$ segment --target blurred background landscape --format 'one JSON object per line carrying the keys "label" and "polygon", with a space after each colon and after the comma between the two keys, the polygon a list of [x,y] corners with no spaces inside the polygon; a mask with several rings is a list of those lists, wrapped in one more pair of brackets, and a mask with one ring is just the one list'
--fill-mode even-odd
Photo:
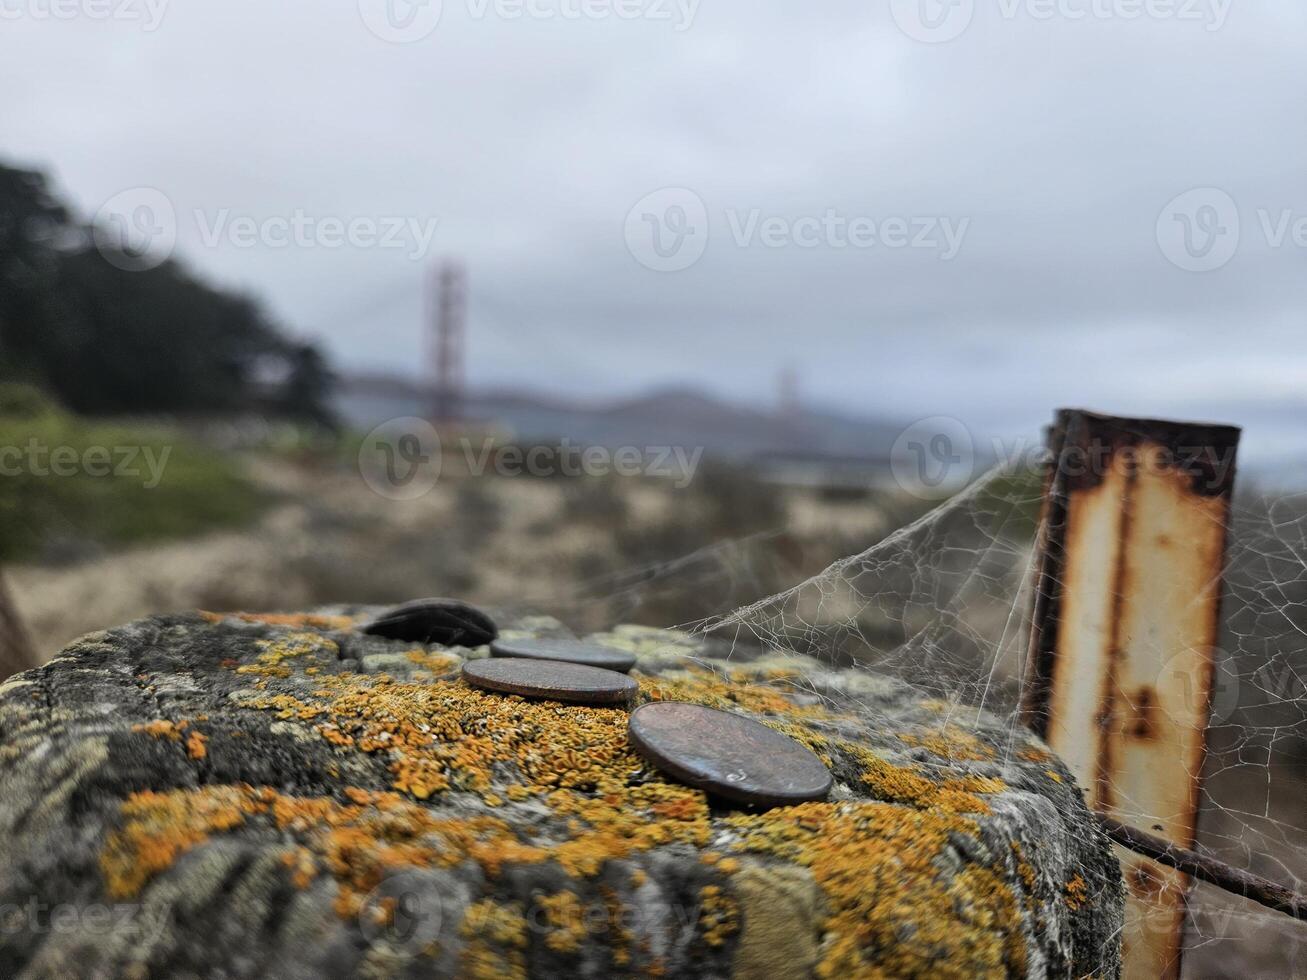
{"label": "blurred background landscape", "polygon": [[[199,608],[277,610],[348,601],[385,603],[425,594],[452,594],[495,605],[572,611],[598,629],[602,614],[660,626],[704,618],[793,583],[870,543],[925,506],[894,487],[887,458],[896,430],[779,404],[773,411],[743,408],[691,390],[669,390],[614,404],[573,403],[539,394],[449,391],[428,376],[343,376],[317,345],[293,339],[253,298],[218,287],[176,261],[135,270],[135,253],[95,241],[95,228],[79,222],[39,171],[0,168],[0,345],[5,383],[0,388],[0,441],[12,454],[0,485],[0,549],[14,597],[39,651],[47,657],[80,633],[152,612]],[[411,500],[364,480],[362,442],[368,431],[392,418],[435,418],[449,443],[431,485]],[[578,452],[594,445],[639,449],[640,473],[569,473],[561,463],[521,473],[475,463],[484,452],[557,448],[569,440]],[[670,564],[679,570],[673,596],[654,584]],[[68,454],[68,472],[60,472],[55,451]],[[440,318],[413,330],[442,331]]]}

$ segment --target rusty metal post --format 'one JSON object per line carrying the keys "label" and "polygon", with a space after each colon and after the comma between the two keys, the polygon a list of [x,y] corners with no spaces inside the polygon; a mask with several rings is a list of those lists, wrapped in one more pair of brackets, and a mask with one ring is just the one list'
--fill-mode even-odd
{"label": "rusty metal post", "polygon": [[[1158,832],[1168,842],[1183,848],[1193,847],[1206,738],[1238,428],[1112,417],[1061,409],[1049,434],[1050,458],[1038,542],[1037,576],[1023,711],[1027,724],[1059,753],[1081,784],[1090,807],[1118,821]],[[1118,848],[1129,893],[1124,943],[1127,980],[1169,978],[1178,976],[1188,876]]]}

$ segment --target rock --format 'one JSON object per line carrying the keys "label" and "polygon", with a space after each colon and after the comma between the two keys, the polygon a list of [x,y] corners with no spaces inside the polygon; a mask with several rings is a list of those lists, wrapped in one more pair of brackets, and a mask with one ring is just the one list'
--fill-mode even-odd
{"label": "rock", "polygon": [[[1122,890],[1118,866],[1063,765],[1039,742],[995,717],[928,700],[897,682],[822,667],[802,657],[741,658],[699,638],[629,626],[592,639],[633,651],[641,700],[685,700],[746,713],[812,748],[832,770],[829,799],[753,814],[671,781],[643,762],[626,743],[627,711],[532,701],[475,690],[458,679],[464,656],[485,656],[363,635],[354,628],[376,612],[356,609],[358,616],[179,616],[155,618],[84,637],[53,661],[0,686],[0,976],[25,978],[609,977],[1074,977],[1119,975]],[[530,636],[531,627],[503,618],[502,626]]]}

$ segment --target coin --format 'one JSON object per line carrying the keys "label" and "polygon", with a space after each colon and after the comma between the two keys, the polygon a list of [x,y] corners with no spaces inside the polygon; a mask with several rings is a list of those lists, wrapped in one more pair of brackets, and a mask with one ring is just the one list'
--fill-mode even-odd
{"label": "coin", "polygon": [[595,667],[558,661],[511,658],[472,660],[463,666],[463,677],[468,683],[481,688],[499,692],[585,704],[615,704],[628,702],[638,690],[637,682],[623,674]]}
{"label": "coin", "polygon": [[729,800],[764,808],[821,799],[831,790],[832,778],[824,763],[806,746],[744,715],[684,702],[653,702],[639,707],[629,718],[629,735],[634,748],[651,763],[676,780]]}
{"label": "coin", "polygon": [[591,666],[626,673],[635,665],[636,659],[633,653],[623,650],[598,644],[567,639],[543,638],[502,639],[494,640],[490,647],[491,657],[562,661]]}
{"label": "coin", "polygon": [[492,619],[484,612],[459,600],[446,598],[431,598],[411,601],[391,608],[363,627],[361,632],[381,637],[419,643],[434,643],[446,646],[476,647],[490,643],[499,633]]}

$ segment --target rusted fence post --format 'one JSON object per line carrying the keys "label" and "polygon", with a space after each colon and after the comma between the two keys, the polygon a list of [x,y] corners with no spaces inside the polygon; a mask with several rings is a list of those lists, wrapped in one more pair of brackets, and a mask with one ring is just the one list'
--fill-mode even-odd
{"label": "rusted fence post", "polygon": [[[1079,781],[1091,807],[1116,820],[1148,830],[1181,847],[1193,846],[1205,746],[1238,428],[1112,417],[1061,409],[1049,434],[1050,461],[1046,479],[1024,707],[1026,721],[1066,762]],[[1153,980],[1178,976],[1188,877],[1179,872],[1118,848],[1129,893],[1125,934],[1125,977]]]}

